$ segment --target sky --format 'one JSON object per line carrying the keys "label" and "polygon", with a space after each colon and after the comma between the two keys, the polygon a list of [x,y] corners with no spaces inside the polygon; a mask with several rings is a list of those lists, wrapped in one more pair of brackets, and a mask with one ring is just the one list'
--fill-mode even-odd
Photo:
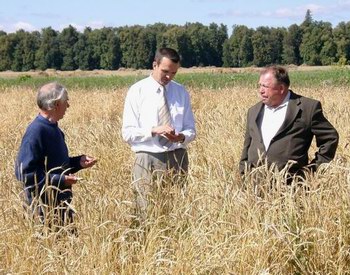
{"label": "sky", "polygon": [[179,0],[172,1],[148,0],[52,0],[0,0],[0,30],[10,33],[22,29],[30,32],[44,28],[49,27],[59,31],[70,25],[74,26],[77,30],[82,32],[87,26],[92,28],[113,27],[140,25],[145,26],[149,24],[160,23],[181,25],[198,22],[207,25],[214,23],[226,25],[230,34],[233,25],[244,25],[250,28],[256,28],[260,26],[275,27],[288,27],[293,24],[301,24],[304,20],[307,9],[311,9],[313,20],[330,22],[335,28],[339,22],[350,22],[350,0],[298,0],[280,1],[272,0],[268,1],[258,0]]}

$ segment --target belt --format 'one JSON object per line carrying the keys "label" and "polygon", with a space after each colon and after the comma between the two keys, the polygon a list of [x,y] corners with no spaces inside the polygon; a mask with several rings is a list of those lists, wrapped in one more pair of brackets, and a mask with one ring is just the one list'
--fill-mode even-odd
{"label": "belt", "polygon": [[157,152],[141,151],[137,151],[136,154],[141,153],[149,154],[154,155],[159,155],[170,154],[181,151],[186,151],[186,149],[182,148],[177,148],[179,149],[171,150],[172,151]]}

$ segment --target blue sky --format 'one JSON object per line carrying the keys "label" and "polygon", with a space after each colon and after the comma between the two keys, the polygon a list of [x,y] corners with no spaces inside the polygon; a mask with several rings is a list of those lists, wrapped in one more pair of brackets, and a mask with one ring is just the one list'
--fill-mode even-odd
{"label": "blue sky", "polygon": [[295,23],[299,24],[303,21],[307,9],[311,10],[314,20],[330,22],[334,28],[341,21],[350,22],[350,0],[321,0],[317,1],[303,0],[278,1],[274,0],[267,1],[255,0],[184,0],[169,1],[151,0],[129,0],[125,1],[117,0],[30,0],[0,0],[0,29],[10,33],[22,28],[28,31],[39,30],[50,26],[54,29],[59,31],[71,24],[79,31],[83,31],[85,27],[100,28],[104,26],[111,27],[154,24],[158,22],[172,24],[183,25],[187,22],[198,22],[208,25],[213,22],[218,24],[222,23],[227,25],[230,34],[233,25],[243,25],[253,28],[261,26],[278,27],[287,27]]}

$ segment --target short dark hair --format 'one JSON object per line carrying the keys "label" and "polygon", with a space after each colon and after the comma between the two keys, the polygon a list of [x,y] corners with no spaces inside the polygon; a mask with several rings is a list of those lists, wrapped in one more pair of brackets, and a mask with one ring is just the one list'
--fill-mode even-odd
{"label": "short dark hair", "polygon": [[273,74],[276,80],[279,84],[285,84],[288,88],[290,85],[290,81],[287,69],[281,66],[277,65],[271,65],[266,67],[261,70],[260,75],[263,75],[270,72]]}
{"label": "short dark hair", "polygon": [[154,61],[158,64],[160,63],[163,57],[169,58],[172,62],[176,63],[180,63],[181,58],[180,57],[180,56],[176,50],[171,48],[163,47],[164,48],[160,48],[156,51]]}

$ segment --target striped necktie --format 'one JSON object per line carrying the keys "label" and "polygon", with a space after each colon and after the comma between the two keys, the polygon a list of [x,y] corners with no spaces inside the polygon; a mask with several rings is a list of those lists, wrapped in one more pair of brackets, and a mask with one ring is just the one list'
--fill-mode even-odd
{"label": "striped necktie", "polygon": [[[164,125],[171,125],[171,118],[169,108],[167,103],[166,94],[166,90],[164,86],[162,86],[158,89],[160,90],[161,97],[158,114],[158,124],[159,126]],[[159,136],[159,142],[161,146],[168,148],[172,145],[172,142],[170,141],[166,138],[162,136]]]}

